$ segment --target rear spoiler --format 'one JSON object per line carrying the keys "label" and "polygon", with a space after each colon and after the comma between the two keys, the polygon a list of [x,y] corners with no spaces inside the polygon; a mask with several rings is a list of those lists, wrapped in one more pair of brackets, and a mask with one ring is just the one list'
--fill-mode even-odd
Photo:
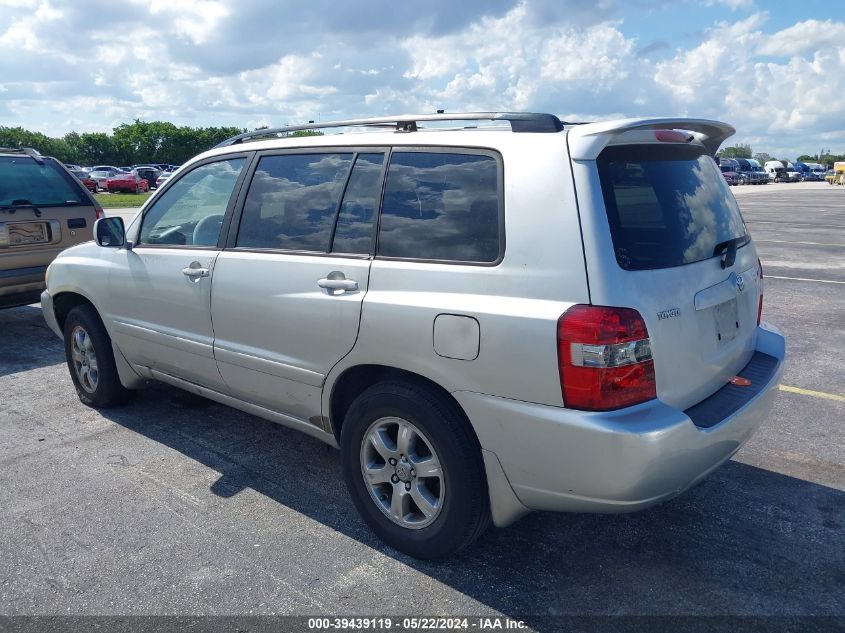
{"label": "rear spoiler", "polygon": [[714,155],[724,140],[736,132],[735,128],[725,123],[713,120],[693,119],[656,118],[652,119],[630,119],[593,123],[574,126],[567,131],[571,158],[575,160],[595,160],[601,152],[610,142],[613,137],[632,130],[667,129],[690,131],[695,139],[702,143],[710,155]]}

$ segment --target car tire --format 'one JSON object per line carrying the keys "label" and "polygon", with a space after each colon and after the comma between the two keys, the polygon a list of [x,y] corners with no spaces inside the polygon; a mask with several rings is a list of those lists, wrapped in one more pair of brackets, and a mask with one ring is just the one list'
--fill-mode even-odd
{"label": "car tire", "polygon": [[455,404],[428,386],[405,381],[388,381],[371,386],[354,400],[343,421],[340,441],[343,471],[353,502],[366,523],[380,539],[393,548],[419,559],[434,559],[452,555],[474,542],[490,525],[489,497],[480,446],[468,422]]}
{"label": "car tire", "polygon": [[134,194],[136,195],[140,194],[140,188],[138,184],[136,183],[134,190]]}
{"label": "car tire", "polygon": [[93,188],[93,192],[94,194],[98,193],[99,189],[97,184],[95,183]]}
{"label": "car tire", "polygon": [[73,383],[79,398],[85,405],[97,408],[105,408],[123,404],[131,398],[133,392],[121,384],[115,363],[111,340],[96,310],[90,305],[81,305],[72,309],[66,317],[64,327],[64,338],[66,359]]}

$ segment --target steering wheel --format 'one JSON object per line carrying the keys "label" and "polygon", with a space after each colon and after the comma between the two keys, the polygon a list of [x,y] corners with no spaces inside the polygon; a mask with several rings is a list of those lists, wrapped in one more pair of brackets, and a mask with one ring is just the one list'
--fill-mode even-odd
{"label": "steering wheel", "polygon": [[219,237],[223,222],[224,214],[212,214],[201,219],[196,225],[193,232],[192,241],[192,245],[209,246],[216,246]]}

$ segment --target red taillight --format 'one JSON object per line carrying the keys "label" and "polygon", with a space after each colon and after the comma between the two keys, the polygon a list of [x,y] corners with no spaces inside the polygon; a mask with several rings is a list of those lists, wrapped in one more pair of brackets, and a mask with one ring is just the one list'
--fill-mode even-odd
{"label": "red taillight", "polygon": [[95,208],[95,219],[97,220],[101,219],[105,217],[104,211],[102,208],[96,207]]}
{"label": "red taillight", "polygon": [[758,270],[759,274],[758,279],[758,284],[759,296],[758,301],[757,322],[758,327],[761,322],[762,313],[763,305],[763,273],[762,264],[758,258]]}
{"label": "red taillight", "polygon": [[654,133],[656,140],[663,142],[685,143],[690,141],[692,137],[688,134],[676,130],[656,129]]}
{"label": "red taillight", "polygon": [[565,406],[576,409],[600,411],[618,409],[656,398],[655,374],[647,328],[640,314],[635,309],[582,305],[575,305],[559,317],[557,331],[558,358],[562,393]]}

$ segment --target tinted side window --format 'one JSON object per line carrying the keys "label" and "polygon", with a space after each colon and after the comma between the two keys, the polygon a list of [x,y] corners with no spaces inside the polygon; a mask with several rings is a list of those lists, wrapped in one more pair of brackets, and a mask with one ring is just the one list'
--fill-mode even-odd
{"label": "tinted side window", "polygon": [[328,252],[335,218],[352,163],[353,153],[332,153],[328,154],[291,154],[261,157],[246,198],[236,244],[237,247],[315,251]]}
{"label": "tinted side window", "polygon": [[245,159],[236,158],[203,165],[184,174],[163,194],[145,214],[141,228],[140,243],[198,246],[216,246],[227,207]]}
{"label": "tinted side window", "polygon": [[332,252],[341,253],[369,254],[373,235],[373,225],[381,191],[380,185],[384,154],[358,154],[345,192],[338,219],[332,247]]}
{"label": "tinted side window", "polygon": [[472,262],[495,262],[500,252],[498,179],[499,173],[497,162],[493,157],[485,155],[431,152],[401,152],[392,155],[388,172],[379,232],[378,254],[389,257]]}

